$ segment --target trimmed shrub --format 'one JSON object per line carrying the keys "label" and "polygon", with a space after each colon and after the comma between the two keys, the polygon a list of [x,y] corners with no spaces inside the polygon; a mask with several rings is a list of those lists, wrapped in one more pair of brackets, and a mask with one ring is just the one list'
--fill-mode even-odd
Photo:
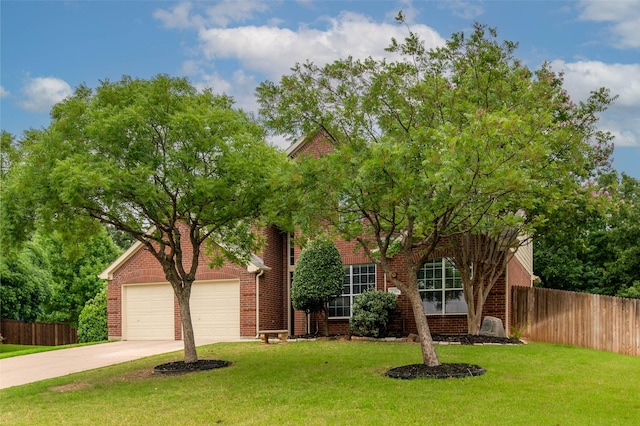
{"label": "trimmed shrub", "polygon": [[94,298],[87,301],[79,316],[78,335],[78,341],[81,343],[95,342],[108,340],[107,317],[107,289],[106,285]]}
{"label": "trimmed shrub", "polygon": [[321,236],[309,242],[300,254],[293,277],[291,292],[292,303],[295,309],[303,310],[310,313],[317,312],[324,312],[325,326],[325,336],[328,332],[327,303],[337,296],[341,294],[343,288],[345,273],[340,254],[334,243],[327,236]]}
{"label": "trimmed shrub", "polygon": [[397,308],[397,296],[391,293],[380,291],[367,291],[355,297],[352,313],[350,320],[350,329],[352,334],[368,337],[385,337],[387,332],[387,327],[391,320],[392,313]]}

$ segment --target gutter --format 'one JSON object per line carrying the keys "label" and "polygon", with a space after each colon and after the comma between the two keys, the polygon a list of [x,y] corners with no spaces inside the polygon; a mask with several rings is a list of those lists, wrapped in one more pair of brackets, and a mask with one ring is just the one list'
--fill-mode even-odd
{"label": "gutter", "polygon": [[260,313],[259,295],[260,291],[259,290],[260,277],[264,274],[265,270],[263,269],[259,269],[259,271],[256,275],[255,279],[256,287],[256,339],[259,338],[259,332],[260,328],[259,323],[259,311]]}

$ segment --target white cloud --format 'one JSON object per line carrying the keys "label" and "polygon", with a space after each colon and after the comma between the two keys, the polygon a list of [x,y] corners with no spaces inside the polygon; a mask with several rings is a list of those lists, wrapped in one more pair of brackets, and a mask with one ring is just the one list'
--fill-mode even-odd
{"label": "white cloud", "polygon": [[448,9],[454,14],[452,15],[465,19],[474,19],[483,14],[484,14],[484,9],[481,2],[475,1],[450,0],[448,1],[444,1],[439,3],[440,7]]}
{"label": "white cloud", "polygon": [[397,9],[392,10],[386,13],[385,17],[391,21],[395,21],[398,14],[399,10],[401,10],[404,17],[406,23],[410,25],[414,25],[416,17],[420,14],[418,9],[413,6],[413,0],[398,0],[398,5]]}
{"label": "white cloud", "polygon": [[[170,28],[197,28],[199,43],[195,56],[183,64],[181,72],[191,77],[198,89],[210,87],[217,93],[225,93],[234,97],[237,106],[247,111],[256,112],[258,108],[254,93],[259,82],[266,78],[277,81],[296,64],[309,60],[320,66],[340,58],[351,56],[361,59],[371,56],[377,60],[393,55],[384,50],[390,43],[392,37],[402,41],[408,34],[406,27],[397,24],[391,19],[386,23],[379,23],[361,14],[344,12],[336,17],[318,17],[313,28],[303,24],[294,29],[280,27],[281,21],[271,21],[261,26],[245,25],[226,28],[227,19],[238,21],[250,17],[253,13],[265,11],[263,3],[255,2],[233,9],[229,1],[203,11],[185,3],[178,5],[169,11],[157,11],[154,16]],[[444,45],[445,41],[436,31],[424,25],[411,23],[411,30],[420,35],[427,48]],[[403,9],[409,10],[408,21],[413,15],[410,0],[404,0]],[[238,64],[235,70],[229,71],[225,67],[229,62]],[[219,12],[217,21],[212,14],[213,10]]]}
{"label": "white cloud", "polygon": [[7,90],[2,86],[0,86],[0,98],[10,97],[9,96],[11,95],[9,91]]}
{"label": "white cloud", "polygon": [[225,0],[212,6],[207,9],[207,13],[208,19],[212,24],[225,27],[231,22],[243,22],[249,19],[253,18],[255,12],[264,12],[268,10],[268,6],[266,2],[262,1],[249,1]]}
{"label": "white cloud", "polygon": [[[318,17],[311,25],[300,24],[298,28],[286,28],[281,26],[283,21],[273,18],[260,25],[231,25],[232,22],[244,22],[267,10],[268,2],[245,2],[241,4],[231,1],[225,1],[210,7],[200,4],[181,3],[168,10],[159,10],[153,15],[168,28],[197,30],[200,45],[192,53],[193,57],[182,65],[182,72],[191,77],[198,89],[210,87],[217,93],[225,93],[234,97],[237,107],[255,113],[258,109],[254,93],[259,82],[266,78],[278,81],[283,75],[291,72],[290,67],[309,60],[320,66],[340,58],[351,56],[362,59],[370,56],[377,59],[393,56],[384,50],[390,43],[392,37],[402,41],[408,34],[406,27],[397,24],[393,19],[397,12],[388,17],[389,23],[379,23],[364,15],[345,11],[336,17]],[[410,0],[400,0],[412,32],[419,34],[427,48],[444,45],[445,41],[436,31],[427,26],[412,22],[416,12]],[[228,63],[237,63],[235,70],[228,71]],[[274,141],[279,145],[287,145],[282,141]]]}
{"label": "white cloud", "polygon": [[180,75],[193,76],[203,73],[202,68],[202,67],[199,61],[195,60],[187,60],[182,64],[181,71]]}
{"label": "white cloud", "polygon": [[179,3],[169,10],[160,9],[156,10],[153,14],[154,17],[162,22],[166,28],[173,29],[181,29],[197,27],[203,24],[204,22],[203,18],[199,15],[191,15],[192,4],[187,2],[188,3]]}
{"label": "white cloud", "polygon": [[215,93],[224,94],[234,95],[233,91],[233,87],[232,83],[224,79],[219,73],[215,72],[209,73],[205,73],[203,70],[199,75],[200,81],[194,85],[199,90],[206,88],[211,88]]}
{"label": "white cloud", "polygon": [[[380,59],[390,54],[383,49],[389,45],[391,37],[402,39],[407,35],[406,28],[393,24],[377,23],[362,15],[353,13],[342,13],[336,18],[325,18],[328,24],[326,30],[301,27],[294,31],[290,29],[264,26],[248,26],[225,29],[215,28],[201,30],[199,34],[203,56],[209,60],[222,59],[238,59],[244,68],[266,74],[271,78],[278,78],[283,74],[288,72],[295,63],[309,60],[320,65],[351,55],[356,58],[364,58],[370,56]],[[427,47],[444,45],[444,40],[432,29],[424,25],[414,25],[411,29],[423,38]]]}
{"label": "white cloud", "polygon": [[256,12],[264,12],[268,10],[268,3],[260,0],[224,0],[205,8],[203,14],[193,13],[193,8],[191,3],[187,2],[178,4],[168,10],[163,9],[159,9],[154,12],[153,16],[162,22],[166,28],[186,29],[187,28],[196,28],[200,29],[208,26],[221,27],[226,27],[233,22],[243,22],[254,17]]}
{"label": "white cloud", "polygon": [[22,90],[25,98],[19,102],[20,107],[28,111],[35,112],[44,112],[49,111],[52,106],[67,97],[72,95],[73,91],[68,83],[61,79],[53,77],[37,77],[35,78],[29,78]]}
{"label": "white cloud", "polygon": [[605,87],[611,90],[611,94],[619,96],[606,112],[601,114],[601,119],[598,125],[601,129],[609,131],[615,136],[615,145],[620,146],[640,146],[640,64],[608,64],[597,61],[580,61],[572,63],[556,60],[551,63],[553,70],[564,72],[565,82],[564,86],[575,101],[582,101],[587,99],[591,91],[601,87]]}
{"label": "white cloud", "polygon": [[573,97],[580,99],[586,99],[589,95],[590,91],[603,87],[609,88],[613,94],[620,95],[615,104],[624,107],[633,107],[640,108],[640,64],[609,64],[598,61],[580,61],[572,63],[556,60],[551,63],[554,70],[565,72],[565,86]]}
{"label": "white cloud", "polygon": [[620,48],[640,48],[640,33],[638,30],[640,27],[640,0],[601,1],[583,0],[580,3],[581,12],[579,16],[581,20],[600,22],[607,22],[611,23],[610,31],[613,37],[613,46]]}
{"label": "white cloud", "polygon": [[235,101],[235,106],[249,112],[255,112],[259,109],[254,94],[258,83],[253,75],[245,73],[243,70],[236,70],[228,80],[215,70],[208,71],[206,67],[189,62],[188,65],[188,70],[192,72],[190,76],[198,78],[197,82],[193,84],[198,90],[202,90],[206,88],[212,89],[214,93],[231,95]]}

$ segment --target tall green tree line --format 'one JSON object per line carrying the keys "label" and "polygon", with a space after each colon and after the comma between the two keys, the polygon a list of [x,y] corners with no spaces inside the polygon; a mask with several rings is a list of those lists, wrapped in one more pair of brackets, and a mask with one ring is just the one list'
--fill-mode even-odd
{"label": "tall green tree line", "polygon": [[616,296],[640,298],[640,181],[625,174],[619,175],[615,172],[602,175],[598,180],[584,184],[588,194],[580,205],[570,205],[567,209],[558,211],[549,220],[559,225],[552,232],[548,232],[534,240],[534,259],[535,271],[540,276],[543,287]]}

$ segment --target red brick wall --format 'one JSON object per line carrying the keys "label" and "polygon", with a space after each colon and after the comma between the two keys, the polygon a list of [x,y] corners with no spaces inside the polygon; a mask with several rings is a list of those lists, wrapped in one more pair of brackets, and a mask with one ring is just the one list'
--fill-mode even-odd
{"label": "red brick wall", "polygon": [[[503,274],[495,284],[486,301],[483,311],[483,316],[492,316],[502,319],[504,326],[508,327],[509,312],[508,307],[507,275]],[[467,319],[466,314],[448,314],[446,315],[428,315],[427,318],[430,329],[433,334],[467,334]],[[403,294],[398,297],[398,309],[389,330],[392,335],[404,335],[417,332],[414,315],[408,300]],[[342,241],[337,241],[336,245],[343,256],[344,265],[370,263],[367,257],[360,251],[354,252],[355,244]],[[512,285],[530,285],[528,274],[514,257],[509,264],[509,278]],[[329,319],[329,334],[347,334],[349,330],[348,319]],[[393,285],[388,278],[385,286],[384,274],[381,269],[376,268],[376,290],[384,291]],[[305,334],[305,316],[303,312],[296,310],[296,324],[294,334]],[[406,273],[401,259],[397,258],[391,263],[400,280],[406,280]],[[311,315],[310,324],[311,332],[322,331],[322,314]],[[436,252],[433,257],[438,257],[444,254]]]}
{"label": "red brick wall", "polygon": [[293,157],[305,156],[309,156],[313,158],[318,158],[333,151],[333,146],[322,133],[318,133],[308,142],[299,147],[297,151],[293,155]]}
{"label": "red brick wall", "polygon": [[[113,278],[108,282],[107,303],[108,333],[109,339],[122,339],[122,286],[126,284],[141,283],[165,283],[167,280],[159,262],[146,248],[142,247],[135,253],[119,268],[113,272]],[[196,274],[196,281],[224,279],[240,279],[240,336],[245,337],[252,337],[256,336],[255,281],[255,273],[249,273],[245,267],[227,263],[221,269],[212,269],[208,266],[209,258],[201,253]],[[181,315],[177,300],[174,295],[174,336],[176,340],[182,339],[181,320]],[[190,264],[192,257],[192,249],[186,242],[183,248],[185,265]]]}
{"label": "red brick wall", "polygon": [[260,311],[259,328],[263,330],[287,329],[287,313],[285,303],[287,296],[285,268],[282,255],[286,249],[286,233],[282,233],[275,227],[269,227],[264,232],[266,242],[262,252],[258,254],[263,260],[265,264],[272,269],[265,272],[260,279],[259,297],[260,303]]}
{"label": "red brick wall", "polygon": [[[507,321],[507,294],[506,277],[504,273],[495,284],[486,301],[483,311],[483,316],[494,316],[501,319],[506,327]],[[466,314],[447,314],[445,315],[428,315],[427,318],[431,333],[436,334],[467,334],[467,319]],[[398,308],[394,320],[389,329],[389,334],[402,335],[417,332],[414,315],[408,298],[401,294],[398,298]],[[361,250],[354,252],[355,244],[337,240],[336,245],[341,253],[344,265],[371,263]],[[329,319],[329,334],[345,334],[349,332],[348,319]],[[391,267],[401,281],[406,282],[407,278],[403,258],[397,257],[391,261]],[[386,288],[384,272],[377,266],[376,271],[376,290],[384,291],[393,286],[390,279],[386,279]],[[312,333],[316,331],[316,323],[320,324],[320,329],[322,333],[322,314],[312,315]],[[440,257],[445,253],[436,251],[432,257]]]}

